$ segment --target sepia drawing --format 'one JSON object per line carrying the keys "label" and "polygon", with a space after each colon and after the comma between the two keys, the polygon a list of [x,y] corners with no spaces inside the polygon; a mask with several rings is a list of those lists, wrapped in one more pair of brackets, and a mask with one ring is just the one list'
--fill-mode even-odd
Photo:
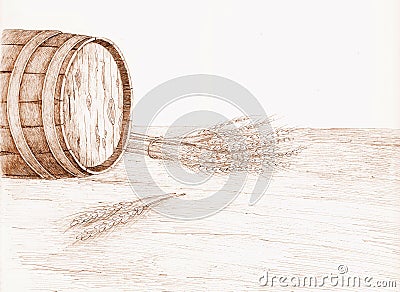
{"label": "sepia drawing", "polygon": [[[360,287],[376,288],[381,279],[393,290],[400,285],[399,249],[400,129],[313,128],[284,125],[278,117],[267,115],[249,91],[234,81],[214,75],[201,74],[178,77],[157,87],[153,94],[165,93],[166,99],[158,102],[168,105],[175,96],[167,90],[177,90],[177,96],[205,95],[220,98],[217,93],[238,92],[238,97],[221,96],[233,104],[239,99],[247,106],[241,115],[222,119],[203,113],[191,116],[193,123],[172,124],[167,127],[140,123],[155,118],[146,108],[149,98],[135,105],[135,81],[123,53],[111,39],[49,30],[3,29],[0,56],[0,160],[2,192],[0,200],[0,291],[259,291],[269,288],[285,291],[298,287],[306,291],[322,289],[329,291],[359,291]],[[356,278],[359,285],[320,283],[320,277],[328,274]],[[207,88],[208,92],[190,87],[194,83]],[[283,278],[292,277],[291,287]],[[154,112],[160,112],[162,107],[154,106]],[[309,277],[315,284],[305,284]]]}

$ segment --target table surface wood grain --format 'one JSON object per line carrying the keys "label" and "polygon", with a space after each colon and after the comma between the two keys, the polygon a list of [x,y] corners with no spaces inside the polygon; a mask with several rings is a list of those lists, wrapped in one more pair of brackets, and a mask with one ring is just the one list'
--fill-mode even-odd
{"label": "table surface wood grain", "polygon": [[[290,169],[276,171],[268,189],[260,201],[250,207],[248,203],[255,177],[251,176],[241,192],[231,204],[216,214],[199,220],[180,220],[166,217],[152,210],[137,220],[91,240],[76,243],[74,230],[66,230],[72,214],[104,204],[137,198],[132,189],[146,188],[155,181],[166,192],[185,192],[187,199],[207,196],[218,190],[222,177],[216,177],[206,186],[185,186],[172,181],[159,161],[150,160],[148,165],[154,181],[141,181],[142,168],[134,169],[137,174],[134,179],[128,181],[124,160],[109,172],[88,178],[51,180],[1,178],[0,216],[1,228],[0,291],[195,291],[299,291],[292,287],[260,286],[259,279],[265,269],[275,276],[323,276],[338,273],[338,265],[347,266],[349,276],[373,277],[373,284],[379,280],[397,280],[397,288],[385,289],[381,291],[400,291],[400,277],[400,130],[376,129],[297,129],[297,137],[306,141],[308,147],[293,161]],[[301,288],[300,291],[360,291],[361,288],[335,287],[327,285],[319,288]],[[361,291],[378,291],[376,287]],[[234,187],[225,192],[238,191]],[[135,167],[134,160],[129,167]]]}

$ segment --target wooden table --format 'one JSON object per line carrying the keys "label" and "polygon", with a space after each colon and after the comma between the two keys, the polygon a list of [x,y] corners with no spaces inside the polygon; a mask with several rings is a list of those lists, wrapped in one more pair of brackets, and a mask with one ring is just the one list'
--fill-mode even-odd
{"label": "wooden table", "polygon": [[[227,208],[205,219],[184,221],[168,218],[152,210],[134,222],[117,228],[112,232],[84,242],[75,242],[75,232],[67,229],[71,215],[103,203],[112,203],[135,198],[122,161],[112,170],[104,174],[83,179],[30,180],[1,178],[1,254],[0,277],[1,291],[139,291],[157,290],[170,291],[278,291],[298,291],[292,287],[287,288],[260,286],[259,279],[264,270],[269,270],[269,275],[322,277],[326,275],[337,274],[339,265],[348,266],[347,276],[373,277],[373,284],[378,280],[397,280],[397,288],[385,289],[381,291],[400,291],[400,130],[324,129],[297,129],[299,137],[304,137],[310,144],[293,163],[290,170],[276,172],[264,197],[254,206],[247,205],[255,177],[250,178],[242,192]],[[187,199],[208,195],[218,189],[217,177],[213,186],[202,189],[170,183],[160,161],[149,161],[149,167],[155,178],[165,191],[187,192]],[[377,291],[377,288],[340,288],[327,285],[321,288],[301,288],[300,291]],[[131,183],[136,189],[145,188],[153,182],[141,180],[141,169],[137,169],[137,176]]]}

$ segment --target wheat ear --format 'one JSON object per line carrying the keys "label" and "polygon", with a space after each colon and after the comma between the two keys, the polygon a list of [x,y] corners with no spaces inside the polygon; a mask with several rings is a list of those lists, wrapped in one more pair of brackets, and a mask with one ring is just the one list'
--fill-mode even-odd
{"label": "wheat ear", "polygon": [[151,199],[153,200],[157,198],[162,198],[166,196],[176,194],[172,193],[170,194],[166,194],[154,196],[149,197],[135,200],[127,201],[122,201],[111,205],[107,205],[90,210],[77,214],[73,218],[70,223],[70,228],[75,227],[79,225],[89,225],[94,222],[107,219],[121,210],[123,211],[132,208],[135,204],[145,200]]}
{"label": "wheat ear", "polygon": [[[178,194],[176,193],[165,194],[167,195],[156,196],[146,199],[153,199],[146,203],[141,200],[132,201],[128,202],[121,202],[124,208],[120,208],[115,212],[113,214],[102,220],[91,221],[90,227],[86,228],[76,236],[77,240],[83,241],[101,234],[112,229],[118,225],[125,224],[132,219],[141,215],[146,211],[150,210],[152,206],[155,206],[163,201],[168,199],[185,195],[185,193]],[[100,221],[98,224],[92,224],[97,222]],[[83,225],[87,226],[88,224]]]}

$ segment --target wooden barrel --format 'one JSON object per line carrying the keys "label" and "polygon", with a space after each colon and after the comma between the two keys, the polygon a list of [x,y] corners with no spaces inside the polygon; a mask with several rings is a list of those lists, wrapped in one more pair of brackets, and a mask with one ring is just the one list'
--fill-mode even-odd
{"label": "wooden barrel", "polygon": [[0,115],[0,159],[2,174],[8,176],[37,177],[49,179],[74,176],[79,177],[103,172],[115,165],[125,151],[130,129],[132,95],[130,78],[127,66],[119,49],[110,41],[106,39],[64,33],[56,31],[4,30],[2,36],[0,62],[0,96],[1,100]]}

